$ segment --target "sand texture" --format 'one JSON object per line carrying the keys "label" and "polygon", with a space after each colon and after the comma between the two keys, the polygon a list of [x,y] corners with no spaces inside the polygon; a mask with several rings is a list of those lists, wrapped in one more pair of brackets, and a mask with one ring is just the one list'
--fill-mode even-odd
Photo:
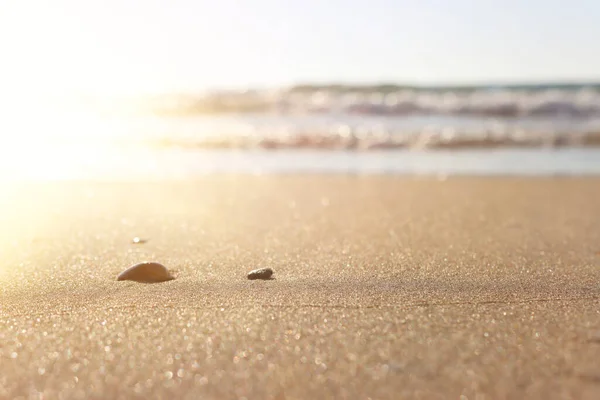
{"label": "sand texture", "polygon": [[[577,399],[600,399],[600,178],[452,178],[442,181],[431,178],[335,176],[211,176],[191,181],[120,183],[57,182],[1,185],[0,203],[0,399],[154,399],[403,399]],[[144,260],[162,262],[177,279],[151,284],[115,280],[118,274],[131,265]],[[246,273],[261,266],[274,269],[273,280],[247,280]],[[146,243],[131,243],[134,237],[147,239]]]}

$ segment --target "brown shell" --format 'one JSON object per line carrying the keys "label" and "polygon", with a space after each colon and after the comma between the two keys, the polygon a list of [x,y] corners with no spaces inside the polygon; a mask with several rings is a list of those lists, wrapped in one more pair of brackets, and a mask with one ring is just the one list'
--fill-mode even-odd
{"label": "brown shell", "polygon": [[139,282],[150,283],[161,282],[174,279],[166,268],[162,264],[154,262],[144,262],[133,265],[124,271],[117,276],[117,281],[130,280]]}

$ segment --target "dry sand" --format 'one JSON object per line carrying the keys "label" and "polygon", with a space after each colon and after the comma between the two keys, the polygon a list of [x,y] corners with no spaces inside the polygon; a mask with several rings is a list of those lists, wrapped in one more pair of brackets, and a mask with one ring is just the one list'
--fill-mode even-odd
{"label": "dry sand", "polygon": [[[214,176],[187,182],[4,184],[0,192],[0,399],[20,398],[321,399],[414,399],[600,399],[600,178],[452,178],[446,181],[397,177],[307,176],[236,177]],[[116,281],[117,273],[142,260],[160,261],[173,271],[177,280],[155,284]],[[259,267],[273,267],[275,281],[248,281],[245,273]],[[144,244],[131,244],[135,235],[149,240]]]}

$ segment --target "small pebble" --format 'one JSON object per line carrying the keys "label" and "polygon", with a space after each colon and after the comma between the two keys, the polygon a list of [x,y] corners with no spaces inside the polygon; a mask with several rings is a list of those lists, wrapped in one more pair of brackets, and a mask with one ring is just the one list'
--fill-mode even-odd
{"label": "small pebble", "polygon": [[261,268],[252,271],[248,273],[247,278],[251,280],[260,279],[266,280],[271,278],[273,271],[271,268]]}
{"label": "small pebble", "polygon": [[600,331],[593,333],[588,340],[589,342],[596,343],[600,344]]}
{"label": "small pebble", "polygon": [[132,243],[137,244],[143,244],[147,242],[147,239],[143,239],[138,237],[134,237],[132,240]]}
{"label": "small pebble", "polygon": [[143,262],[133,265],[124,271],[117,276],[117,281],[130,280],[139,282],[150,283],[161,282],[174,279],[163,264],[152,262]]}

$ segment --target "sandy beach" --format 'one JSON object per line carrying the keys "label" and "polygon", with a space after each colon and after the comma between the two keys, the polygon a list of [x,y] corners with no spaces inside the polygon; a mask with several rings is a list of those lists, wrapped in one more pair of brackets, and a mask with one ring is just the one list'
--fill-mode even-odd
{"label": "sandy beach", "polygon": [[[284,176],[215,175],[186,181],[119,183],[58,182],[2,184],[0,200],[0,399],[156,399],[549,399],[600,399],[600,178],[416,178],[393,176],[292,175]],[[177,277],[165,283],[147,284],[116,280],[116,275],[134,263],[146,260],[161,262]],[[272,267],[275,280],[248,281],[245,274],[258,267]],[[148,239],[144,244],[132,244],[133,237]]]}

